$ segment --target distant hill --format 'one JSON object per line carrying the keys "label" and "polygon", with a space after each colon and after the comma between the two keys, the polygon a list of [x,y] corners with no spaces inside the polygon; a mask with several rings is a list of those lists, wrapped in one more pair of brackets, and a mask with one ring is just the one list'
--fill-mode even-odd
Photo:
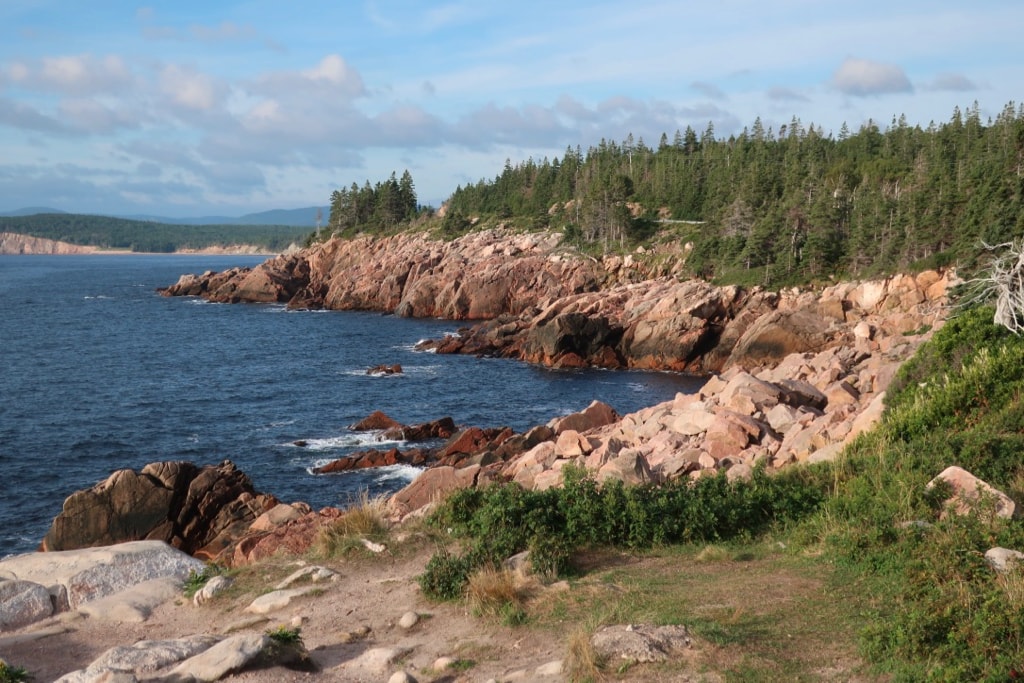
{"label": "distant hill", "polygon": [[29,216],[39,214],[64,214],[66,212],[51,208],[45,207],[27,207],[7,212],[0,212],[0,216],[5,217],[14,217]]}
{"label": "distant hill", "polygon": [[[301,227],[313,230],[317,228],[317,211],[321,210],[322,224],[326,223],[330,207],[313,207],[292,209],[277,209],[237,216],[209,216],[178,218],[164,216],[143,214],[127,215],[97,214],[103,217],[176,225],[267,225]],[[43,214],[54,215],[58,214],[73,215],[61,210],[47,207],[27,207],[0,213],[0,217],[22,217]]]}
{"label": "distant hill", "polygon": [[[316,228],[318,206],[294,209],[278,209],[248,214],[236,217],[226,216],[207,216],[180,218],[152,215],[125,215],[116,217],[132,220],[148,221],[167,224],[186,225],[282,225],[308,228],[312,230]],[[326,223],[330,211],[329,207],[319,207],[322,217],[322,224]]]}

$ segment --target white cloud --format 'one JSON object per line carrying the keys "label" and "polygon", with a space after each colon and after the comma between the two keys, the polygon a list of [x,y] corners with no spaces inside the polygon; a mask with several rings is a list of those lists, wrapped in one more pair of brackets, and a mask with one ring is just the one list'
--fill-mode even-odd
{"label": "white cloud", "polygon": [[7,66],[7,77],[10,82],[27,89],[61,94],[82,96],[113,93],[122,91],[133,83],[133,75],[121,56],[110,55],[100,58],[89,54],[78,55],[46,57],[34,62],[13,62]]}
{"label": "white cloud", "polygon": [[913,86],[900,66],[853,58],[847,58],[833,74],[832,85],[845,94],[853,96],[869,96],[873,95],[912,92]]}
{"label": "white cloud", "polygon": [[211,77],[194,69],[171,64],[164,67],[159,74],[160,89],[173,103],[187,110],[207,112],[212,110],[219,105],[223,98],[225,87],[218,83]]}
{"label": "white cloud", "polygon": [[203,42],[220,42],[242,40],[254,40],[257,36],[257,31],[250,25],[241,25],[229,21],[225,21],[215,26],[209,26],[197,24],[190,26],[189,32],[196,39]]}
{"label": "white cloud", "polygon": [[778,86],[768,88],[766,94],[769,100],[780,102],[810,102],[809,98],[795,89]]}
{"label": "white cloud", "polygon": [[[324,97],[332,97],[350,100],[366,95],[366,88],[360,74],[348,64],[339,54],[329,54],[321,59],[314,67],[300,71],[283,71],[266,73],[258,77],[248,88],[254,93],[283,100],[297,98],[301,96]],[[312,102],[307,102],[302,105],[307,107],[314,106]]]}
{"label": "white cloud", "polygon": [[723,90],[714,84],[696,81],[690,84],[690,87],[711,99],[716,100],[722,100],[727,99],[727,96]]}
{"label": "white cloud", "polygon": [[89,133],[109,133],[119,129],[137,127],[137,122],[129,119],[105,104],[93,98],[82,99],[77,98],[63,100],[59,105],[58,110],[61,120],[78,130]]}
{"label": "white cloud", "polygon": [[975,91],[979,89],[975,83],[965,76],[961,74],[951,73],[945,73],[938,76],[928,85],[928,89],[942,91],[965,92]]}

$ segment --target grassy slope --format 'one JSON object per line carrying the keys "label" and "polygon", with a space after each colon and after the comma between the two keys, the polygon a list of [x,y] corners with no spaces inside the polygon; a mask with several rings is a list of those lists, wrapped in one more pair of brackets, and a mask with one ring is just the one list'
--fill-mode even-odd
{"label": "grassy slope", "polygon": [[[420,581],[426,593],[458,595],[459,578],[515,549],[533,548],[548,570],[555,567],[573,583],[563,599],[530,608],[527,622],[564,633],[567,623],[591,631],[601,624],[643,622],[689,625],[703,643],[701,660],[681,662],[642,672],[608,662],[599,675],[625,681],[713,672],[727,680],[1009,680],[1024,667],[1024,571],[1000,576],[987,566],[982,554],[993,545],[1024,550],[1024,525],[985,514],[940,520],[941,501],[925,484],[949,465],[961,465],[1017,500],[1024,500],[1024,409],[1019,398],[1024,387],[1024,341],[991,324],[991,310],[971,310],[953,319],[903,369],[892,388],[883,425],[854,443],[839,462],[783,472],[773,484],[707,486],[692,494],[601,494],[572,483],[568,492],[520,493],[505,489],[456,495],[435,519],[462,539],[457,549],[437,555]],[[759,523],[763,514],[776,521],[749,533],[737,528],[735,508]],[[599,674],[583,669],[577,676],[581,681]]]}

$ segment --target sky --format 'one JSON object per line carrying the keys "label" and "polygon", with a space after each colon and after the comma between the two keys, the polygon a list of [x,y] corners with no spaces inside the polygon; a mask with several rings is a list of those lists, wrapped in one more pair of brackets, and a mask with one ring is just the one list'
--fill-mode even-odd
{"label": "sky", "polygon": [[567,148],[635,136],[654,148],[662,135],[691,127],[700,134],[711,124],[718,139],[740,132],[757,118],[775,130],[795,117],[837,136],[844,121],[853,131],[871,118],[883,128],[902,114],[912,126],[949,121],[955,107],[979,106],[984,121],[1024,95],[1024,4],[1018,0],[927,0],[836,2],[831,0],[582,2],[578,0],[465,1],[363,0],[217,0],[135,3],[116,0],[1,0],[0,5],[0,212],[35,205],[82,213],[171,216],[236,215],[272,209],[327,205],[332,190],[411,171],[420,202],[439,206],[457,187],[499,174],[505,162],[561,157]]}

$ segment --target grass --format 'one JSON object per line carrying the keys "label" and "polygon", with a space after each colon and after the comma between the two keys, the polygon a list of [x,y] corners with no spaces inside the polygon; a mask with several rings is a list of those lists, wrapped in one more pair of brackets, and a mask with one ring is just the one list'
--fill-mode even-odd
{"label": "grass", "polygon": [[848,582],[848,578],[822,559],[789,552],[773,544],[758,542],[715,547],[717,559],[710,559],[705,546],[691,545],[667,547],[639,555],[608,552],[589,557],[584,576],[574,581],[572,590],[547,599],[530,617],[538,626],[557,631],[575,623],[567,648],[566,658],[574,680],[619,680],[618,663],[598,661],[589,646],[589,638],[601,625],[639,623],[687,626],[695,638],[693,656],[658,665],[643,665],[656,679],[675,680],[714,671],[727,680],[820,680],[829,669],[836,680],[849,680],[865,668],[857,653],[857,629],[866,602]]}
{"label": "grass", "polygon": [[330,558],[348,554],[355,550],[366,550],[363,540],[381,543],[387,539],[389,525],[386,516],[386,498],[381,496],[371,498],[365,489],[356,500],[352,501],[339,518],[321,528],[318,533],[313,545],[313,554],[323,558]]}
{"label": "grass", "polygon": [[190,570],[189,575],[186,579],[183,586],[183,593],[185,597],[191,599],[205,586],[208,581],[214,577],[225,573],[226,569],[218,564],[210,563],[205,566],[201,572],[197,572]]}
{"label": "grass", "polygon": [[267,636],[279,644],[302,644],[302,639],[300,629],[296,628],[288,628],[282,625],[274,629],[266,631]]}
{"label": "grass", "polygon": [[587,634],[604,623],[685,624],[702,644],[699,659],[667,665],[651,674],[669,679],[702,671],[719,672],[727,680],[794,680],[1003,681],[1024,670],[1024,580],[1019,569],[999,575],[984,560],[983,553],[994,545],[1024,550],[1024,524],[997,518],[983,505],[967,516],[943,515],[943,487],[927,488],[928,481],[948,466],[957,464],[1024,503],[1024,341],[991,323],[991,309],[966,310],[945,325],[900,372],[889,390],[886,415],[878,428],[856,440],[835,463],[789,469],[776,476],[755,475],[750,483],[734,485],[716,477],[677,487],[600,487],[570,470],[564,488],[535,493],[508,486],[463,491],[446,501],[433,520],[460,540],[460,554],[442,547],[420,580],[427,594],[433,580],[456,600],[475,569],[529,548],[536,568],[573,579],[572,591],[526,606],[531,625],[559,632],[574,624],[567,657],[578,681],[619,676],[587,653]]}
{"label": "grass", "polygon": [[505,625],[514,626],[522,624],[526,620],[525,603],[535,583],[523,577],[518,573],[508,569],[485,566],[469,576],[466,588],[466,597],[473,613],[479,616],[498,616]]}

